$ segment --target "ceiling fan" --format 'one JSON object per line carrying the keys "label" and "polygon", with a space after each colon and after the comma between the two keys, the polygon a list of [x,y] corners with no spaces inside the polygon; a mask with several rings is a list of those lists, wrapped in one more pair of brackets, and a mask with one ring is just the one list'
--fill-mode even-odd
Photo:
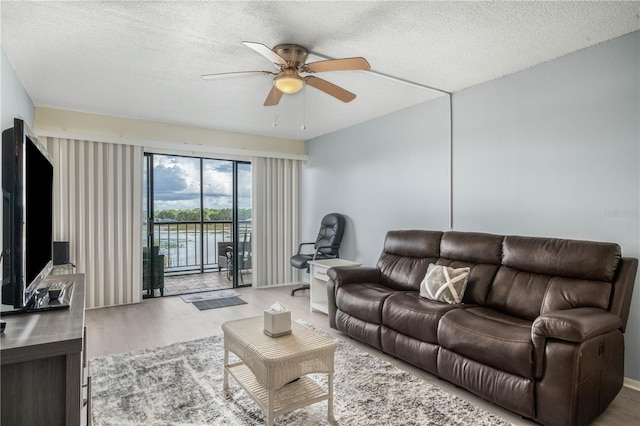
{"label": "ceiling fan", "polygon": [[272,49],[261,43],[243,41],[243,44],[270,60],[279,70],[278,72],[264,71],[249,71],[209,74],[201,75],[205,80],[250,75],[275,75],[272,87],[265,101],[263,106],[274,106],[278,104],[283,94],[290,94],[297,93],[306,85],[316,88],[344,102],[349,102],[356,98],[356,95],[341,87],[320,78],[310,75],[301,77],[301,73],[315,73],[333,71],[358,70],[370,70],[370,65],[365,58],[359,57],[324,60],[305,64],[309,51],[305,48],[295,44],[279,44]]}

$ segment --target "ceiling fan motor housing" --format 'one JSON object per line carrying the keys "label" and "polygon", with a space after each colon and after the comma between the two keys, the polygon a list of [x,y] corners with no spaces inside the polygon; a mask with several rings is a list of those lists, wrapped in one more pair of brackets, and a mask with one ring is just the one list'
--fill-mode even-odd
{"label": "ceiling fan motor housing", "polygon": [[265,106],[273,106],[278,104],[283,94],[294,94],[301,90],[304,86],[308,85],[346,103],[355,99],[356,95],[343,88],[321,78],[310,76],[301,77],[300,73],[315,73],[331,71],[362,70],[369,70],[370,66],[365,58],[359,57],[322,60],[306,64],[309,52],[305,47],[292,43],[281,44],[271,48],[261,43],[246,41],[242,41],[245,45],[266,58],[280,70],[277,74],[270,71],[252,71],[223,73],[203,75],[203,79],[213,79],[223,76],[254,75],[276,75],[273,79],[273,85],[264,103]]}
{"label": "ceiling fan motor housing", "polygon": [[288,63],[295,67],[297,67],[304,64],[307,58],[308,54],[308,50],[301,46],[294,44],[282,44],[275,46],[272,50]]}

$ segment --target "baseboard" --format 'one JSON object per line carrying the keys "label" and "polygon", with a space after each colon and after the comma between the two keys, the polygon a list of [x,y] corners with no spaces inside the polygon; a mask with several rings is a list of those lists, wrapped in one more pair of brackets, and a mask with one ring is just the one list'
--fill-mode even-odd
{"label": "baseboard", "polygon": [[625,377],[624,379],[623,386],[632,389],[636,391],[640,391],[640,381],[635,380],[628,378]]}

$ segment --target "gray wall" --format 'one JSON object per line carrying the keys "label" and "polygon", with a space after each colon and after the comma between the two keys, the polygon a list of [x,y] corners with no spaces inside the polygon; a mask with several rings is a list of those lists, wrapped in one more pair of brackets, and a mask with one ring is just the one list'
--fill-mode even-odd
{"label": "gray wall", "polygon": [[[15,117],[23,119],[28,126],[32,128],[35,111],[35,107],[28,94],[24,88],[4,51],[0,48],[0,121],[1,125],[0,132],[13,126],[13,120]],[[2,221],[2,209],[0,209],[0,224]],[[0,241],[2,238],[2,229],[0,229]],[[0,149],[0,163],[2,160],[2,155]]]}
{"label": "gray wall", "polygon": [[[509,76],[460,91],[453,95],[453,161],[452,174],[453,230],[611,241],[621,245],[624,256],[640,257],[640,33],[634,33],[563,57]],[[351,221],[343,257],[373,265],[380,252],[385,231],[392,229],[448,229],[448,109],[444,98],[307,142],[310,163],[304,171],[304,236],[313,238],[317,222],[327,208],[346,212]],[[640,286],[637,281],[626,335],[625,377],[640,381]]]}
{"label": "gray wall", "polygon": [[306,241],[315,241],[322,215],[335,211],[347,216],[347,224],[340,257],[357,260],[370,265],[375,263],[380,253],[386,231],[390,229],[443,229],[448,227],[449,207],[449,109],[448,96],[438,99],[307,142],[309,160],[303,171],[303,235]]}
{"label": "gray wall", "polygon": [[525,71],[458,92],[453,97],[454,113],[453,171],[454,189],[454,228],[492,232],[612,240],[621,244],[627,254],[638,256],[639,133],[638,129],[640,80],[639,35],[635,34],[585,50],[574,53]]}
{"label": "gray wall", "polygon": [[27,123],[29,127],[33,127],[35,108],[33,102],[24,88],[4,51],[0,49],[0,98],[0,104],[1,130],[9,128],[13,126],[13,120],[15,117],[23,119]]}
{"label": "gray wall", "polygon": [[[561,237],[615,242],[621,245],[624,256],[640,257],[640,210],[640,32],[557,59],[522,72],[464,90],[454,95],[453,188],[453,229],[509,234]],[[640,287],[637,283],[629,323],[625,336],[626,346],[625,376],[640,381]]]}

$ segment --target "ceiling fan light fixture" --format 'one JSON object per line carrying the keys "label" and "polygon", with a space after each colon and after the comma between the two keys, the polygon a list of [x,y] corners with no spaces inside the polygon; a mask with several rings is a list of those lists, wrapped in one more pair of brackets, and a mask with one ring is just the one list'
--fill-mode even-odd
{"label": "ceiling fan light fixture", "polygon": [[364,57],[358,57],[321,60],[307,64],[306,60],[309,53],[307,49],[297,44],[284,44],[278,45],[271,49],[264,44],[245,41],[244,44],[266,58],[279,69],[278,73],[267,71],[251,71],[231,72],[201,75],[206,80],[243,75],[274,75],[271,89],[265,100],[263,105],[268,107],[277,105],[284,94],[294,94],[300,91],[307,85],[345,103],[353,101],[356,95],[341,87],[323,79],[310,75],[303,77],[299,74],[335,71],[358,70],[370,70],[370,65]]}
{"label": "ceiling fan light fixture", "polygon": [[303,78],[298,75],[295,71],[291,70],[284,70],[282,73],[274,78],[274,85],[282,92],[288,94],[293,94],[299,92],[304,86],[305,82]]}

